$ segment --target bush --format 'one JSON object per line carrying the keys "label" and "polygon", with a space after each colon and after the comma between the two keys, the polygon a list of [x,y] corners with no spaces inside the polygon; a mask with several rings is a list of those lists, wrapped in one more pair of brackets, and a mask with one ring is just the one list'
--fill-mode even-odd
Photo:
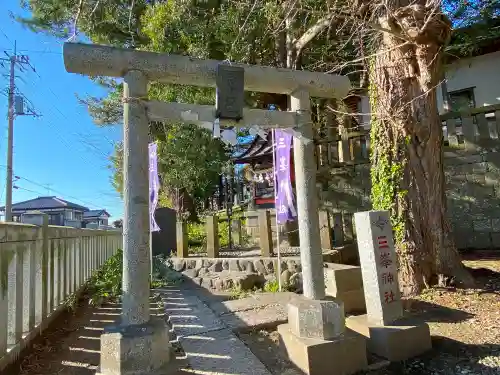
{"label": "bush", "polygon": [[[96,306],[100,305],[105,302],[114,302],[120,299],[122,291],[123,254],[122,250],[118,250],[116,254],[109,258],[98,271],[94,272],[87,284],[87,288],[86,292],[89,297],[89,303]],[[151,287],[154,288],[176,283],[179,279],[170,272],[167,266],[168,260],[161,256],[155,256],[153,259],[153,274]]]}
{"label": "bush", "polygon": [[121,294],[122,288],[123,253],[121,249],[106,261],[100,269],[93,273],[88,283],[87,292],[90,296],[89,303],[93,305],[99,305],[106,301],[115,301]]}
{"label": "bush", "polygon": [[[206,228],[205,223],[188,223],[187,227],[188,233],[188,246],[191,252],[196,253],[202,252],[206,251]],[[219,233],[219,243],[220,247],[227,247],[229,244],[229,223],[219,217],[218,229]],[[242,239],[242,244],[248,243],[249,238],[246,233],[242,233],[243,238]],[[243,213],[238,213],[233,216],[235,218],[241,218]]]}

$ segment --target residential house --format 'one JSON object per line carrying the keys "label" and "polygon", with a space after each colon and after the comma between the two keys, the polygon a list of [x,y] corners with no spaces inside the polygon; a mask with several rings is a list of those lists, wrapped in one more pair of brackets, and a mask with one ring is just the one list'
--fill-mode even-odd
{"label": "residential house", "polygon": [[[449,51],[445,55],[444,63],[445,67],[445,78],[436,89],[437,104],[440,115],[450,111],[458,112],[473,108],[484,107],[498,105],[500,110],[500,38],[495,35],[500,33],[492,33],[493,35],[479,40],[472,52],[462,51],[458,46],[454,48],[453,41]],[[367,90],[357,89],[352,92],[350,96],[352,98],[350,107],[353,112],[359,113],[355,122],[366,129],[370,128],[370,105]],[[467,28],[459,30],[455,33],[455,39],[462,37],[471,31]],[[494,119],[494,113],[496,109],[492,107],[491,113],[487,113],[485,117]],[[492,28],[500,29],[500,19],[493,22]],[[459,134],[461,129],[457,129]]]}
{"label": "residential house", "polygon": [[[91,211],[87,207],[53,196],[44,196],[13,204],[12,209],[13,222],[22,222],[29,223],[32,211],[36,211],[46,213],[49,219],[49,225],[66,226],[77,228],[80,228],[85,226],[84,214]],[[0,207],[0,212],[5,212],[5,207]],[[105,213],[105,210],[99,210],[99,212],[104,211]]]}
{"label": "residential house", "polygon": [[97,227],[104,226],[108,226],[108,221],[111,215],[105,210],[103,209],[101,210],[93,210],[87,211],[83,213],[83,226],[85,227],[89,227],[93,226]]}

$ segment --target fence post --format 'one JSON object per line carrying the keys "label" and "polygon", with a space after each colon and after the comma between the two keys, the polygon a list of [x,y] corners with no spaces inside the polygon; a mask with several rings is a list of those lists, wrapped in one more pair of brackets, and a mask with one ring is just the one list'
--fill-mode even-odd
{"label": "fence post", "polygon": [[8,299],[9,303],[8,310],[8,333],[7,344],[10,346],[17,344],[20,340],[22,336],[23,298],[23,249],[17,243],[13,243],[6,246],[2,251],[10,251],[9,255],[10,259],[8,269]]}
{"label": "fence post", "polygon": [[186,258],[189,256],[188,253],[188,243],[187,226],[186,222],[182,221],[177,221],[176,224],[176,231],[177,253],[177,257],[180,258]]}
{"label": "fence post", "polygon": [[48,223],[48,214],[40,214],[41,218],[38,239],[36,243],[35,252],[36,273],[35,278],[35,324],[41,324],[47,316],[47,311],[50,307],[49,298],[49,262]]}
{"label": "fence post", "polygon": [[232,231],[233,244],[239,247],[243,246],[242,245],[242,226],[241,219],[237,218],[233,219],[232,219],[231,223]]}
{"label": "fence post", "polygon": [[[3,317],[0,321],[0,357],[3,357],[7,350],[8,322],[4,317],[6,317],[8,313],[8,279],[4,278],[3,275],[7,269],[8,263],[7,251],[3,250],[0,253],[0,270],[2,274],[0,278],[0,316]],[[8,232],[7,224],[0,223],[0,233],[1,243],[2,247],[5,246],[5,242],[7,238],[7,230]]]}
{"label": "fence post", "polygon": [[48,245],[49,253],[49,271],[50,279],[48,283],[49,291],[48,299],[49,298],[47,315],[48,314],[52,313],[55,305],[56,293],[56,287],[55,289],[57,267],[56,258],[55,240],[50,238],[50,234],[51,228],[50,230],[50,226],[47,230]]}
{"label": "fence post", "polygon": [[212,258],[219,258],[219,244],[218,223],[218,219],[217,215],[211,215],[206,217],[206,223],[207,245],[207,257]]}
{"label": "fence post", "polygon": [[322,249],[331,249],[333,241],[332,242],[331,229],[329,215],[327,211],[320,211],[319,214],[320,231],[321,241],[321,245]]}
{"label": "fence post", "polygon": [[[23,264],[23,300],[22,327],[22,333],[28,333],[35,327],[35,299],[36,277],[36,272],[35,253],[37,249],[37,241],[32,242],[28,242],[24,251]],[[34,236],[30,236],[30,240],[36,238],[39,230],[35,228],[30,228],[35,234]]]}
{"label": "fence post", "polygon": [[[259,239],[261,250],[261,257],[271,257],[273,253],[273,248],[272,233],[270,213],[269,210],[263,210],[259,212],[258,220],[259,224]],[[279,228],[276,229],[279,230]]]}

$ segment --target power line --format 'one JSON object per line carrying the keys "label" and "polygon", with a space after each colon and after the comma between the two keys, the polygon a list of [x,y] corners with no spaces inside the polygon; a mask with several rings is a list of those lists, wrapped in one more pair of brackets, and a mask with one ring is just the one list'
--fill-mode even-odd
{"label": "power line", "polygon": [[[83,204],[96,207],[101,207],[101,205],[98,205],[94,203],[83,200],[74,196],[70,195],[58,190],[54,189],[50,187],[52,184],[43,184],[28,178],[15,174],[14,177],[16,181],[21,180],[23,180],[34,185],[41,187],[45,189],[49,189],[54,192],[60,194],[65,197],[76,200],[83,203]],[[36,191],[30,191],[34,193],[43,195],[44,194]],[[0,167],[4,168],[8,168],[7,167],[6,165],[0,165]],[[25,190],[29,191],[30,190],[24,189]]]}
{"label": "power line", "polygon": [[[49,85],[45,85],[48,90],[54,97],[59,103],[61,100],[57,94],[53,91]],[[62,116],[69,121],[70,121],[69,119],[56,105],[55,108],[60,114]],[[104,133],[103,136],[113,147],[116,144],[108,138]],[[41,82],[43,79],[41,76],[38,72],[34,71],[34,72]],[[89,143],[89,145],[99,151],[101,151],[94,145]],[[71,120],[72,121],[76,122],[81,125],[83,125],[77,120],[79,119],[75,119]],[[82,138],[85,138],[82,134],[77,132],[76,134]]]}
{"label": "power line", "polygon": [[[7,58],[0,58],[1,61],[8,61],[9,65],[8,111],[8,125],[7,148],[7,163],[5,209],[5,221],[12,221],[12,196],[13,182],[12,178],[13,168],[13,153],[14,131],[14,121],[17,115],[37,115],[34,113],[24,113],[23,96],[16,95],[16,68],[18,68],[22,71],[24,67],[28,67],[35,71],[29,60],[29,56],[17,53],[16,47],[16,42],[14,42],[14,53],[10,54],[5,51],[4,52]],[[5,34],[7,38],[9,37]]]}
{"label": "power line", "polygon": [[[63,53],[59,51],[43,50],[44,51],[40,50],[22,49],[19,49],[18,52],[26,52],[32,54],[51,54],[62,55]],[[2,48],[0,49],[9,50],[13,50],[10,48]]]}
{"label": "power line", "polygon": [[10,43],[14,43],[13,42],[7,34],[0,28],[0,32]]}
{"label": "power line", "polygon": [[33,193],[37,194],[41,194],[42,193],[32,190],[28,189],[15,185],[12,187],[17,190],[18,189]]}

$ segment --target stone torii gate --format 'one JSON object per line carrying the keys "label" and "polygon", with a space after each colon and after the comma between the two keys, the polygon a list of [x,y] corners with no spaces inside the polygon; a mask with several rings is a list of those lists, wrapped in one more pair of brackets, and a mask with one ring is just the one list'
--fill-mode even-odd
{"label": "stone torii gate", "polygon": [[[170,358],[168,352],[168,329],[165,323],[149,315],[149,276],[150,268],[148,194],[148,121],[185,121],[211,125],[216,119],[216,107],[153,101],[147,100],[147,86],[150,81],[206,87],[216,87],[217,71],[220,61],[195,59],[184,56],[170,55],[85,44],[65,43],[64,48],[64,61],[67,72],[95,76],[123,77],[124,81],[124,171],[124,195],[125,209],[124,218],[122,319],[120,326],[109,328],[101,337],[101,353],[100,374],[127,374],[166,373]],[[295,128],[294,151],[301,262],[302,266],[304,298],[291,302],[289,306],[289,321],[292,334],[302,338],[331,339],[343,328],[343,309],[337,303],[325,300],[325,289],[316,186],[316,166],[314,158],[313,130],[310,111],[310,97],[344,98],[351,87],[347,77],[327,74],[251,65],[231,64],[244,69],[244,90],[291,95],[291,111],[285,112],[243,108],[243,115],[236,125],[242,127],[260,126],[264,128]]]}

